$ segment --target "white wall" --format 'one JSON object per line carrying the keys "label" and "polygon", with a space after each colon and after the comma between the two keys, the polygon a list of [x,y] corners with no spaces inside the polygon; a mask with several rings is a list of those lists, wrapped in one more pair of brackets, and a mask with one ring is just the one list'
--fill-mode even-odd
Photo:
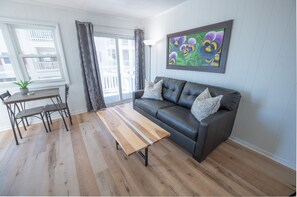
{"label": "white wall", "polygon": [[[121,33],[128,35],[133,34],[133,29],[137,28],[141,28],[141,23],[139,20],[122,18],[111,16],[94,14],[87,12],[77,11],[69,9],[61,9],[57,7],[45,7],[37,5],[28,5],[7,1],[0,1],[0,17],[6,17],[10,18],[32,20],[37,21],[59,23],[63,46],[71,84],[70,89],[69,106],[72,113],[78,113],[86,111],[83,82],[82,73],[80,62],[76,29],[75,20],[91,22],[95,25],[99,25],[94,27],[95,31],[106,32],[112,32],[117,34]],[[0,130],[10,129],[10,127],[5,106],[1,104],[0,107]],[[41,105],[48,101],[42,102],[34,102],[35,105]],[[17,88],[13,89],[10,87],[8,88],[11,92],[18,91]],[[114,28],[101,27],[103,26],[109,26]],[[2,92],[7,89],[5,88],[0,90]]]}
{"label": "white wall", "polygon": [[[161,15],[150,19],[145,22],[145,37],[161,40],[152,49],[152,80],[157,75],[170,77],[225,87],[241,91],[242,97],[234,128],[232,134],[232,138],[290,167],[295,169],[296,119],[296,45],[296,2],[292,0],[190,0]],[[166,70],[166,34],[182,31],[223,21],[234,19],[225,75],[203,72]]]}

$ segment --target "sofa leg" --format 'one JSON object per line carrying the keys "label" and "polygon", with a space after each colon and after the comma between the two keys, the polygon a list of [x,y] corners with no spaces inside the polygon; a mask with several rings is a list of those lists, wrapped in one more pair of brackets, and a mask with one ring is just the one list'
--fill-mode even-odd
{"label": "sofa leg", "polygon": [[206,158],[203,159],[198,157],[199,156],[192,155],[193,158],[200,163]]}

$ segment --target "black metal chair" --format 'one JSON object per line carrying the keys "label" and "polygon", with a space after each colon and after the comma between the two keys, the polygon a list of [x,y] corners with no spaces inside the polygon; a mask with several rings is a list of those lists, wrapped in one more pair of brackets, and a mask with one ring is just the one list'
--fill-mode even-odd
{"label": "black metal chair", "polygon": [[[47,119],[49,129],[51,132],[51,130],[49,122],[52,124],[51,113],[59,111],[57,112],[62,113],[64,112],[66,117],[70,117],[69,118],[71,125],[73,124],[70,112],[68,105],[68,103],[69,87],[66,83],[65,86],[65,96],[64,103],[59,95],[58,99],[57,97],[57,104],[49,104],[44,107],[44,111]],[[62,118],[67,131],[68,131],[68,128],[65,120],[62,114]]]}
{"label": "black metal chair", "polygon": [[[43,113],[44,109],[43,105],[42,107],[37,107],[26,109],[21,109],[16,102],[12,104],[5,104],[7,108],[8,113],[11,124],[15,139],[17,145],[19,145],[19,143],[16,134],[14,125],[15,126],[16,125],[19,135],[21,139],[23,138],[20,131],[19,127],[19,123],[22,122],[25,130],[26,130],[26,127],[23,120],[29,117],[36,117],[41,119],[45,128],[46,132],[48,132],[44,119],[44,115]],[[8,90],[7,92],[4,93],[0,95],[0,99],[3,101],[11,96],[11,95]],[[40,115],[40,117],[36,116],[39,115]]]}

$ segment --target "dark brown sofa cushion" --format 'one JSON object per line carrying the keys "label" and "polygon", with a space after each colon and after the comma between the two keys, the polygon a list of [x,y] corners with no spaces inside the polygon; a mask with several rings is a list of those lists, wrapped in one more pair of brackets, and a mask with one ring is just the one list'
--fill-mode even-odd
{"label": "dark brown sofa cushion", "polygon": [[215,87],[207,85],[188,82],[187,82],[184,87],[179,99],[178,104],[179,105],[186,107],[190,109],[191,108],[194,101],[197,97],[199,95],[207,88],[209,89],[210,94],[214,97],[221,95],[223,95],[223,97],[221,100],[221,104],[220,109],[225,109],[230,111],[235,110],[238,106],[240,98],[241,97],[239,92],[232,90],[224,88],[219,87]]}
{"label": "dark brown sofa cushion", "polygon": [[186,82],[186,81],[175,79],[168,78],[164,77],[156,77],[154,81],[154,83],[156,83],[161,80],[163,79],[163,86],[162,93],[163,99],[164,99],[171,102],[176,103],[178,102],[180,95]]}
{"label": "dark brown sofa cushion", "polygon": [[155,117],[156,117],[157,113],[158,110],[162,108],[174,106],[175,104],[171,102],[163,100],[164,101],[150,99],[142,98],[135,100],[135,106],[136,106],[143,110],[149,114]]}
{"label": "dark brown sofa cushion", "polygon": [[190,110],[187,108],[179,106],[171,106],[173,107],[162,108],[164,109],[159,109],[157,114],[157,118],[168,125],[169,126],[177,130],[183,134],[184,135],[195,141],[197,140],[199,125],[200,127],[200,122],[192,115]]}

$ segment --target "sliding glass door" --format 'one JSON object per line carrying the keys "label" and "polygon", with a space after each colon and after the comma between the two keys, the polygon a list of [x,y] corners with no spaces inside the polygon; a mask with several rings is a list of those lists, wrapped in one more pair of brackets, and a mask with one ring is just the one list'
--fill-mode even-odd
{"label": "sliding glass door", "polygon": [[114,37],[107,37],[95,36],[95,42],[98,60],[104,97],[106,103],[108,104],[113,103],[132,98],[132,93],[135,89],[135,49],[134,40],[130,39]]}

